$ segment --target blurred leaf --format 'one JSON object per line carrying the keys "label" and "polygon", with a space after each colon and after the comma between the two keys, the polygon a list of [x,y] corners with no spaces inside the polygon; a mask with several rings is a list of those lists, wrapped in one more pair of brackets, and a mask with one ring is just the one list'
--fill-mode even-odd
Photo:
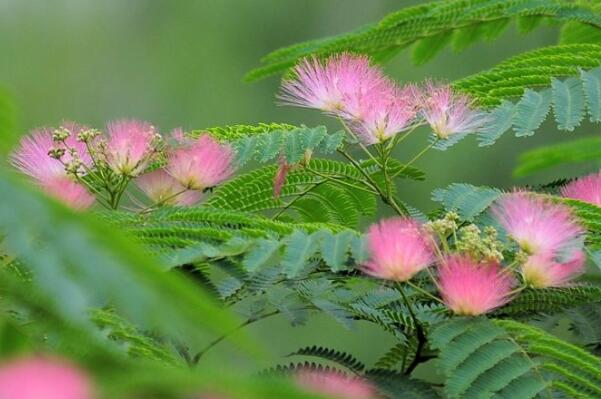
{"label": "blurred leaf", "polygon": [[[202,345],[212,335],[225,333],[237,325],[236,320],[212,301],[208,295],[177,275],[164,273],[159,266],[122,235],[88,215],[76,214],[0,175],[0,189],[4,203],[0,210],[0,229],[5,235],[4,246],[33,271],[33,285],[40,288],[49,304],[53,305],[65,320],[79,327],[95,330],[88,318],[88,309],[109,304],[122,316],[137,325],[194,345]],[[242,339],[235,342],[250,351],[251,346]]]}

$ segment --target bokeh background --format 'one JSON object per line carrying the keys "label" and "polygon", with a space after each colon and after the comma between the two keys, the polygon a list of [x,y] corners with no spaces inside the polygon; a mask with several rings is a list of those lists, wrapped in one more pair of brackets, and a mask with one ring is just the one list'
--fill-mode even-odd
{"label": "bokeh background", "polygon": [[[276,77],[251,84],[242,83],[243,74],[257,65],[260,57],[273,49],[297,42],[351,30],[363,24],[377,21],[387,13],[420,2],[391,0],[82,0],[0,0],[0,83],[12,94],[18,113],[20,131],[24,133],[37,126],[58,124],[62,119],[71,119],[101,128],[108,120],[125,117],[149,120],[164,131],[178,126],[191,129],[238,123],[283,122],[311,125],[322,124],[338,129],[335,123],[313,111],[277,106],[274,99],[280,82]],[[479,148],[474,138],[469,138],[447,152],[431,152],[417,163],[427,174],[426,182],[407,182],[399,186],[401,196],[411,204],[427,210],[434,206],[429,199],[431,190],[455,181],[506,187],[516,184],[545,182],[551,177],[567,176],[581,171],[567,168],[553,174],[538,174],[526,180],[514,181],[511,174],[517,155],[530,148],[588,133],[592,130],[586,124],[574,133],[557,132],[547,123],[534,137],[518,139],[506,134],[495,147]],[[558,26],[541,27],[527,35],[520,35],[513,26],[494,43],[478,43],[458,55],[447,49],[424,66],[413,66],[407,49],[384,68],[399,81],[419,81],[428,77],[450,81],[488,68],[512,55],[558,42]],[[365,328],[359,333],[347,331],[327,319],[314,320],[304,327],[292,330],[285,320],[279,319],[254,326],[257,332],[271,334],[274,351],[283,353],[303,345],[316,343],[342,348],[352,345],[359,356],[369,359],[377,357],[393,339]],[[407,141],[398,152],[399,159],[407,159],[426,144],[425,132]]]}

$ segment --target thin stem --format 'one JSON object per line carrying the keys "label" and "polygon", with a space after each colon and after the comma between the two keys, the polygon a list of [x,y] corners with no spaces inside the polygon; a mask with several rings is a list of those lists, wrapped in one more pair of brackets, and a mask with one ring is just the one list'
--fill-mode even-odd
{"label": "thin stem", "polygon": [[413,311],[412,306],[404,292],[403,288],[399,285],[398,289],[404,301],[407,306],[409,313],[414,323],[417,335],[418,343],[413,361],[410,364],[405,371],[405,374],[408,375],[416,368],[419,363],[421,351],[425,345],[426,339],[423,328],[419,322]]}
{"label": "thin stem", "polygon": [[278,211],[272,218],[272,219],[276,219],[280,216],[286,211],[295,203],[317,187],[324,183],[326,181],[325,180],[313,184],[311,187],[302,192]]}
{"label": "thin stem", "polygon": [[255,318],[250,318],[235,328],[219,337],[213,341],[203,349],[194,356],[191,360],[191,366],[197,365],[201,358],[203,356],[211,349],[230,336],[236,332],[247,326],[256,322],[278,314],[280,313],[279,309]]}
{"label": "thin stem", "polygon": [[306,166],[306,170],[319,176],[329,181],[330,181],[351,187],[355,189],[356,189],[368,192],[372,194],[378,194],[376,191],[352,184],[343,180],[334,176],[329,176],[327,175],[312,169]]}
{"label": "thin stem", "polygon": [[366,179],[369,183],[380,196],[382,198],[383,202],[392,207],[393,209],[398,215],[403,216],[407,215],[408,212],[402,209],[396,202],[392,196],[388,196],[387,193],[383,192],[376,182],[373,179],[361,166],[350,154],[343,149],[339,149],[338,152],[344,156]]}
{"label": "thin stem", "polygon": [[183,189],[183,190],[171,195],[164,198],[152,205],[139,211],[141,213],[146,213],[151,211],[167,203],[167,202],[188,191],[188,189]]}
{"label": "thin stem", "polygon": [[346,132],[356,140],[359,146],[368,156],[370,158],[378,165],[380,165],[378,161],[374,156],[361,141],[357,135],[351,130],[343,119],[339,117],[338,119],[344,128]]}
{"label": "thin stem", "polygon": [[420,158],[437,143],[439,139],[435,139],[435,140],[423,149],[417,154],[400,169],[392,176],[393,178],[399,175],[403,172],[412,164]]}
{"label": "thin stem", "polygon": [[407,282],[406,280],[406,284],[410,286],[414,289],[418,291],[432,299],[442,304],[444,304],[444,302],[439,298],[427,291],[415,284],[408,280]]}

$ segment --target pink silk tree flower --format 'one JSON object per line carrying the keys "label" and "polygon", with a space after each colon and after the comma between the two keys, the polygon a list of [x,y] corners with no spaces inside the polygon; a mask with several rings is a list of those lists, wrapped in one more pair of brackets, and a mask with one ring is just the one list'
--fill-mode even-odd
{"label": "pink silk tree flower", "polygon": [[153,126],[146,122],[131,120],[117,120],[109,123],[107,127],[108,133],[105,155],[106,161],[110,168],[116,173],[131,176],[136,176],[144,171],[146,167],[152,159],[157,150],[156,145],[156,141],[160,137]]}
{"label": "pink silk tree flower", "polygon": [[95,203],[95,197],[82,185],[78,183],[68,176],[58,176],[43,183],[41,186],[44,191],[51,196],[71,208],[77,210],[84,210],[89,208]]}
{"label": "pink silk tree flower", "polygon": [[487,313],[507,303],[511,298],[511,292],[515,282],[510,273],[503,272],[499,264],[495,262],[479,263],[467,256],[455,255],[448,258],[440,265],[438,275],[438,286],[446,306],[455,314],[473,316]]}
{"label": "pink silk tree flower", "polygon": [[138,176],[135,180],[136,185],[155,203],[158,203],[170,205],[191,206],[199,202],[202,197],[202,192],[196,191],[188,190],[183,186],[174,178],[163,169],[158,169],[151,172]]}
{"label": "pink silk tree flower", "polygon": [[478,132],[483,126],[486,121],[485,114],[471,108],[472,100],[467,96],[454,93],[449,85],[436,85],[431,82],[427,82],[423,95],[422,104],[422,112],[424,117],[437,136],[443,140],[454,134],[462,134]]}
{"label": "pink silk tree flower", "polygon": [[366,381],[358,378],[351,378],[340,373],[332,371],[323,371],[303,370],[298,373],[296,377],[297,383],[306,390],[318,394],[327,395],[337,399],[376,399],[376,391],[373,386]]}
{"label": "pink silk tree flower", "polygon": [[[304,58],[293,70],[294,78],[283,81],[279,99],[285,104],[294,105],[317,109],[340,116],[341,114],[352,115],[358,110],[353,110],[348,102],[351,97],[359,98],[373,90],[380,90],[388,84],[380,69],[370,66],[368,57],[344,53],[333,56],[323,62],[315,58]],[[355,103],[355,107],[359,104]]]}
{"label": "pink silk tree flower", "polygon": [[186,188],[193,190],[203,190],[207,188],[215,186],[230,177],[234,171],[233,163],[234,157],[234,150],[228,145],[223,145],[207,134],[203,134],[196,140],[185,143],[180,147],[173,150],[168,156],[167,172]]}
{"label": "pink silk tree flower", "polygon": [[373,144],[384,141],[392,137],[398,133],[410,127],[415,118],[417,113],[416,100],[419,96],[417,88],[411,84],[402,88],[395,88],[382,93],[375,92],[370,98],[365,98],[361,101],[363,109],[361,117],[350,121],[360,140],[365,144]]}
{"label": "pink silk tree flower", "polygon": [[518,192],[507,194],[498,199],[491,209],[493,215],[512,239],[516,241],[522,249],[529,254],[542,255],[554,257],[570,257],[574,251],[582,248],[585,230],[579,225],[568,206],[556,203],[532,193]]}
{"label": "pink silk tree flower", "polygon": [[92,384],[87,374],[75,366],[61,359],[38,357],[29,357],[10,361],[0,365],[0,399],[91,399],[96,398]]}
{"label": "pink silk tree flower", "polygon": [[40,129],[21,139],[20,145],[10,156],[10,161],[12,165],[25,174],[29,175],[43,191],[74,209],[81,210],[89,208],[96,199],[81,185],[68,176],[64,166],[60,161],[49,156],[47,151],[56,146],[52,138],[52,133],[50,129]]}
{"label": "pink silk tree flower", "polygon": [[23,173],[28,175],[41,184],[57,176],[66,176],[65,167],[60,161],[49,156],[48,152],[55,146],[52,136],[52,130],[48,128],[41,128],[34,131],[30,134],[21,138],[18,148],[10,154],[9,160],[12,165]]}
{"label": "pink silk tree flower", "polygon": [[601,207],[601,172],[582,177],[565,185],[561,190],[561,194],[565,197],[587,202]]}
{"label": "pink silk tree flower", "polygon": [[418,222],[412,219],[398,217],[385,220],[371,226],[367,235],[367,242],[370,258],[364,268],[365,273],[379,278],[398,281],[406,281],[412,278],[415,274],[431,265],[435,261],[434,250],[434,239],[422,229]]}
{"label": "pink silk tree flower", "polygon": [[586,257],[583,251],[576,251],[571,259],[564,263],[558,263],[552,256],[538,255],[529,256],[526,262],[521,269],[522,276],[526,284],[535,288],[560,287],[568,284],[585,271],[585,263]]}

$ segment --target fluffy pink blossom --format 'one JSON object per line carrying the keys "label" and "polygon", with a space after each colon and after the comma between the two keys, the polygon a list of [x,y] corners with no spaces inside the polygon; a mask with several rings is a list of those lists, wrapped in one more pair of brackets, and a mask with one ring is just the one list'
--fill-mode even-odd
{"label": "fluffy pink blossom", "polygon": [[167,172],[182,184],[186,188],[194,190],[202,190],[206,188],[215,186],[231,176],[234,171],[233,163],[234,153],[233,149],[227,145],[222,145],[210,136],[204,133],[196,140],[185,143],[181,146],[173,150],[168,156]]}
{"label": "fluffy pink blossom", "polygon": [[284,81],[282,85],[282,92],[279,96],[283,103],[318,109],[332,114],[358,117],[356,115],[363,106],[357,101],[373,90],[381,91],[388,83],[380,69],[370,66],[369,59],[365,56],[358,56],[344,53],[334,56],[323,62],[315,58],[304,58],[293,70],[295,77]]}
{"label": "fluffy pink blossom", "polygon": [[584,236],[584,230],[578,223],[567,206],[555,203],[543,197],[528,192],[516,192],[503,195],[492,208],[492,213],[506,231],[520,246],[526,253],[554,257],[562,257],[569,256],[576,250],[581,248]]}
{"label": "fluffy pink blossom", "polygon": [[337,399],[376,399],[376,391],[367,381],[356,378],[352,378],[336,372],[330,371],[323,371],[303,370],[298,373],[297,378],[298,384],[307,390],[318,394],[327,395]]}
{"label": "fluffy pink blossom", "polygon": [[109,123],[107,127],[108,131],[108,141],[106,147],[106,161],[110,168],[116,173],[132,176],[136,176],[142,172],[151,160],[156,151],[156,141],[159,136],[152,125],[146,122],[131,120],[117,120]]}
{"label": "fluffy pink blossom", "polygon": [[464,95],[454,93],[451,87],[447,85],[436,85],[431,82],[427,82],[422,101],[422,111],[423,115],[437,136],[443,140],[454,134],[470,133],[474,133],[480,130],[486,121],[484,114],[471,108],[471,99]]}
{"label": "fluffy pink blossom", "polygon": [[69,363],[60,359],[37,357],[29,357],[10,361],[0,366],[0,399],[90,399],[95,398],[91,381],[84,371]]}
{"label": "fluffy pink blossom", "polygon": [[511,274],[503,272],[499,264],[494,262],[484,263],[478,263],[466,256],[454,255],[444,261],[439,268],[438,279],[438,285],[443,299],[447,307],[456,314],[463,315],[478,315],[487,313],[507,303],[511,297],[511,291],[514,284],[514,280]]}
{"label": "fluffy pink blossom", "polygon": [[536,288],[555,287],[563,286],[567,284],[572,280],[577,277],[585,271],[585,263],[586,257],[583,251],[576,251],[571,259],[564,263],[558,263],[552,256],[538,255],[529,256],[526,262],[521,269],[522,275],[526,284]]}
{"label": "fluffy pink blossom", "polygon": [[351,120],[351,124],[361,140],[365,144],[373,144],[384,141],[402,131],[410,127],[416,116],[417,112],[416,99],[419,96],[417,87],[409,85],[402,88],[396,88],[374,93],[369,97],[360,99],[362,109],[360,118]]}
{"label": "fluffy pink blossom", "polygon": [[564,197],[571,198],[601,206],[601,172],[589,175],[578,179],[569,183],[561,189],[561,193]]}
{"label": "fluffy pink blossom", "polygon": [[144,174],[136,178],[135,182],[140,189],[155,203],[180,205],[183,206],[191,206],[199,202],[202,197],[202,193],[198,191],[188,190],[163,169],[157,169],[157,170]]}
{"label": "fluffy pink blossom", "polygon": [[[11,164],[24,173],[33,178],[43,191],[67,205],[75,209],[81,210],[86,209],[94,203],[95,198],[81,185],[68,176],[64,166],[60,161],[49,156],[48,152],[50,148],[61,147],[52,141],[52,131],[48,129],[40,129],[21,139],[20,145],[10,156]],[[68,157],[64,162],[71,161]]]}
{"label": "fluffy pink blossom", "polygon": [[18,148],[12,152],[9,159],[12,165],[24,173],[35,179],[40,184],[47,181],[53,177],[66,175],[64,166],[59,160],[52,158],[48,155],[49,150],[54,147],[55,144],[52,138],[52,130],[47,128],[43,128],[35,130],[30,134],[21,138]]}
{"label": "fluffy pink blossom", "polygon": [[75,210],[83,210],[87,209],[93,205],[95,201],[95,197],[87,191],[85,187],[78,183],[68,176],[57,176],[43,183],[41,186],[46,193],[62,202],[64,204]]}
{"label": "fluffy pink blossom", "polygon": [[364,269],[366,273],[379,278],[400,281],[410,280],[415,274],[431,265],[434,261],[433,240],[421,227],[415,220],[406,218],[391,218],[380,222],[371,226],[367,235],[367,240],[370,258]]}

